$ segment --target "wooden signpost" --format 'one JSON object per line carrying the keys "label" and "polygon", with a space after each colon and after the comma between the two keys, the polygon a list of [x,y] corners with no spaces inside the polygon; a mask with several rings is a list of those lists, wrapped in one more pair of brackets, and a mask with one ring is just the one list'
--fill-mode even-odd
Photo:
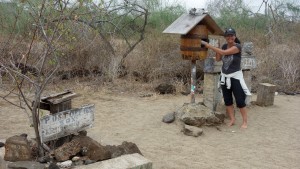
{"label": "wooden signpost", "polygon": [[42,142],[44,142],[56,139],[73,134],[77,133],[80,131],[84,130],[93,126],[94,118],[94,112],[95,106],[93,105],[87,105],[80,108],[73,109],[60,112],[54,114],[50,114],[45,116],[40,119],[40,134]]}

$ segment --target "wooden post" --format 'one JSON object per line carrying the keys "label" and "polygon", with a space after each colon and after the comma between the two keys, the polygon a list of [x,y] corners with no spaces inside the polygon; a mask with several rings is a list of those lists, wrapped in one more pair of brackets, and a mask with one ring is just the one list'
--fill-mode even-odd
{"label": "wooden post", "polygon": [[192,63],[191,66],[191,103],[195,103],[195,97],[196,81],[196,60],[192,60],[191,63]]}
{"label": "wooden post", "polygon": [[256,104],[260,106],[270,106],[274,104],[274,98],[276,87],[275,85],[267,83],[260,83],[258,87],[257,95],[257,99]]}

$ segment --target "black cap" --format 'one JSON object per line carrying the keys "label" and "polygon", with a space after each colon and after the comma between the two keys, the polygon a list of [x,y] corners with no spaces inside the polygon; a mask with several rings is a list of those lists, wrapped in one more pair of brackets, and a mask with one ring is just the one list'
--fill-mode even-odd
{"label": "black cap", "polygon": [[225,35],[224,33],[225,36],[230,35],[236,35],[236,33],[234,29],[233,28],[229,28],[225,30]]}

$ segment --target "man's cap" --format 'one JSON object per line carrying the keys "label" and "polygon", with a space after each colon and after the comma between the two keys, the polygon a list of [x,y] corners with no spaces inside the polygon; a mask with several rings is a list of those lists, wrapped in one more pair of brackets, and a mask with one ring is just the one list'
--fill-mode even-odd
{"label": "man's cap", "polygon": [[236,33],[234,29],[233,28],[229,28],[225,30],[224,36],[231,35],[236,35]]}

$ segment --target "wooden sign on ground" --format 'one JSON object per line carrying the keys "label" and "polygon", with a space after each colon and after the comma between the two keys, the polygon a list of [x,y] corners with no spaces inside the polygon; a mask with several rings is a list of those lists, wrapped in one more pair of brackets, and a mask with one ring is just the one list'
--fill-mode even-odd
{"label": "wooden sign on ground", "polygon": [[74,134],[80,131],[84,130],[93,126],[94,118],[94,112],[95,106],[93,105],[87,105],[80,108],[78,108],[64,111],[53,114],[47,115],[41,118],[40,121],[40,134],[42,142],[44,142],[60,138],[69,135]]}

